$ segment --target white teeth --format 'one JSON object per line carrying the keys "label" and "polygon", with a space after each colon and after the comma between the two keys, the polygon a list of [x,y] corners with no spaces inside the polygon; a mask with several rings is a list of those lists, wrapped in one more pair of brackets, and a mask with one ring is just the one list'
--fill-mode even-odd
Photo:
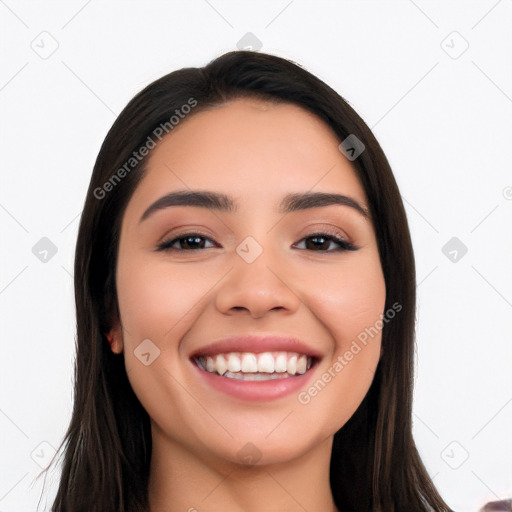
{"label": "white teeth", "polygon": [[227,364],[224,357],[220,354],[216,356],[215,360],[215,364],[217,373],[222,376],[223,375],[224,375],[227,370]]}
{"label": "white teeth", "polygon": [[266,352],[259,355],[258,362],[257,370],[253,370],[256,371],[268,373],[273,373],[274,371],[274,359],[270,353]]}
{"label": "white teeth", "polygon": [[206,360],[206,367],[207,371],[211,372],[215,371],[215,363],[212,357],[207,357]]}
{"label": "white teeth", "polygon": [[277,356],[275,360],[275,366],[274,371],[278,373],[283,373],[287,371],[287,357],[286,352],[282,352],[277,355]]}
{"label": "white teeth", "polygon": [[233,353],[230,353],[228,357],[227,368],[230,372],[239,372],[241,369],[241,363],[239,357]]}
{"label": "white teeth", "polygon": [[288,378],[291,376],[287,374],[280,374],[274,373],[270,374],[258,373],[251,373],[245,374],[241,372],[236,373],[226,372],[224,375],[224,377],[241,380],[258,381],[262,381],[279,379]]}
{"label": "white teeth", "polygon": [[302,374],[303,374],[306,372],[307,364],[307,358],[305,355],[301,355],[298,360],[297,363],[297,373]]}
{"label": "white teeth", "polygon": [[294,355],[289,358],[288,357],[287,366],[287,371],[288,373],[293,375],[296,374],[297,368],[297,357],[298,356]]}
{"label": "white teeth", "polygon": [[197,362],[202,369],[208,372],[231,378],[250,380],[266,380],[304,374],[312,365],[313,359],[303,354],[299,354],[295,352],[282,352],[270,352],[256,353],[246,352],[242,353],[238,352],[233,352],[208,356],[201,356],[197,358]]}
{"label": "white teeth", "polygon": [[251,353],[243,353],[241,359],[241,366],[240,370],[245,373],[254,373],[258,371],[258,365],[255,354]]}

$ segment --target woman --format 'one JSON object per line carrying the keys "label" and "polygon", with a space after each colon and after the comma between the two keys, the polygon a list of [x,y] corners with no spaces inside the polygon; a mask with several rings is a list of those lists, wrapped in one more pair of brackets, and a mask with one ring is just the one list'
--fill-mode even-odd
{"label": "woman", "polygon": [[415,270],[411,241],[402,201],[386,157],[366,124],[335,91],[293,62],[261,53],[238,51],[225,54],[204,67],[180,69],[150,84],[125,107],[106,137],[96,161],[79,228],[75,264],[77,349],[74,411],[66,437],[61,482],[52,511],[290,511],[450,511],[438,493],[419,456],[411,432],[415,302]]}

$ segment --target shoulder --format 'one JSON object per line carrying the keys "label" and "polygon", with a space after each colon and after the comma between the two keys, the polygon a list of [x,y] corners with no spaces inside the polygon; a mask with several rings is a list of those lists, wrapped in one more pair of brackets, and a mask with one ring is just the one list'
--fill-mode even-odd
{"label": "shoulder", "polygon": [[489,502],[482,507],[479,512],[512,512],[512,499],[503,500],[490,502]]}

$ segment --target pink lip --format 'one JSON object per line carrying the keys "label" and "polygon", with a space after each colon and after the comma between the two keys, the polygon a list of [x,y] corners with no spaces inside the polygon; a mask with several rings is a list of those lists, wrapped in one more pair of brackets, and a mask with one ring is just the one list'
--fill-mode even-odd
{"label": "pink lip", "polygon": [[231,337],[216,341],[209,344],[198,349],[191,354],[191,359],[200,356],[215,355],[220,353],[237,352],[249,352],[256,353],[280,351],[293,352],[306,355],[315,359],[319,359],[323,356],[317,352],[313,350],[301,341],[295,338],[274,336],[270,335],[262,336],[247,335],[238,337]]}
{"label": "pink lip", "polygon": [[[193,352],[190,357],[194,367],[199,374],[199,378],[210,387],[239,399],[251,401],[267,401],[279,398],[297,391],[305,386],[312,376],[317,362],[322,356],[298,339],[289,337],[285,338],[273,335],[259,336],[247,335],[239,337],[231,337],[213,342]],[[303,374],[280,379],[264,381],[246,381],[225,377],[205,371],[198,366],[194,359],[200,356],[212,356],[220,353],[239,352],[250,352],[254,353],[271,352],[281,352],[296,352],[313,358],[313,364],[310,369]]]}
{"label": "pink lip", "polygon": [[245,381],[231,378],[223,377],[215,373],[211,373],[202,369],[196,364],[194,364],[195,369],[206,384],[222,392],[242,400],[262,402],[279,398],[297,391],[305,386],[310,379],[316,366],[314,365],[302,375],[291,376],[287,378],[262,381]]}

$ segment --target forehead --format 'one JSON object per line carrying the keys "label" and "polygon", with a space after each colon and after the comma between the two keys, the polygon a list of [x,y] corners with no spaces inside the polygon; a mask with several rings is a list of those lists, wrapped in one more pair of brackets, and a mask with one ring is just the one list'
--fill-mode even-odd
{"label": "forehead", "polygon": [[338,149],[340,140],[326,124],[313,114],[294,104],[274,104],[252,99],[239,99],[218,107],[196,113],[185,119],[153,149],[146,163],[145,175],[134,195],[133,200],[147,202],[165,192],[179,188],[219,190],[240,199],[249,205],[256,206],[268,202],[277,203],[282,196],[290,192],[323,191],[345,193],[364,203],[365,194],[350,163]]}

